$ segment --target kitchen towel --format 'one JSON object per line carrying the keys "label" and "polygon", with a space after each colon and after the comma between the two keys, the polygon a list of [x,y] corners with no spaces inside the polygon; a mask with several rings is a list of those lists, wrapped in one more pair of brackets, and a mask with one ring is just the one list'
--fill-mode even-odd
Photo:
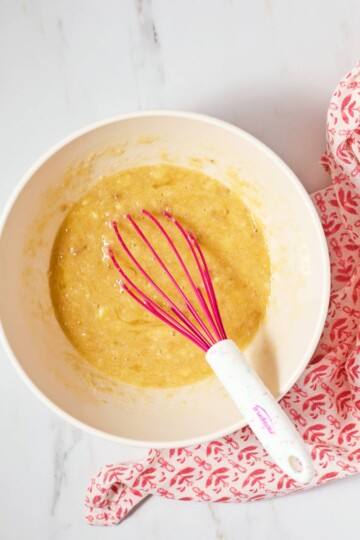
{"label": "kitchen towel", "polygon": [[330,255],[331,273],[331,294],[328,314],[323,333],[313,357],[299,380],[281,400],[281,405],[292,420],[308,445],[315,465],[315,478],[305,488],[283,473],[267,454],[248,426],[226,437],[196,446],[175,449],[150,450],[143,461],[117,464],[104,466],[91,481],[86,494],[86,519],[93,525],[117,525],[137,503],[150,494],[158,495],[170,499],[222,502],[247,502],[291,493],[316,486],[338,478],[342,478],[360,471],[360,64],[340,82],[331,99],[326,126],[327,148],[321,162],[332,178],[333,186],[311,195],[319,213],[326,236]]}

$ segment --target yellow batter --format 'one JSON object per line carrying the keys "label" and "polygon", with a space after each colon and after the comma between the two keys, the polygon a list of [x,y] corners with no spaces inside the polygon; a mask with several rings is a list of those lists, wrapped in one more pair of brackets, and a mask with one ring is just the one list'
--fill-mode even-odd
{"label": "yellow batter", "polygon": [[[144,207],[158,217],[164,208],[174,214],[185,228],[193,232],[201,245],[210,269],[226,332],[242,349],[252,340],[264,317],[270,289],[270,262],[267,247],[261,230],[237,195],[217,181],[199,172],[166,165],[126,170],[101,180],[89,190],[67,215],[59,230],[53,248],[49,272],[52,299],[57,317],[65,333],[84,358],[104,375],[135,386],[150,387],[174,387],[193,383],[212,374],[201,350],[142,308],[119,287],[120,276],[107,256],[108,245],[112,247],[118,260],[131,278],[153,298],[157,297],[123,252],[111,227],[111,221],[116,220],[125,239],[135,255],[158,284],[180,306],[184,305],[173,287],[141,240],[123,216],[128,212],[134,217],[189,296],[193,297],[180,268],[170,249],[150,220],[138,213]],[[164,218],[159,218],[178,246],[192,274],[197,276],[192,257],[175,226]]]}

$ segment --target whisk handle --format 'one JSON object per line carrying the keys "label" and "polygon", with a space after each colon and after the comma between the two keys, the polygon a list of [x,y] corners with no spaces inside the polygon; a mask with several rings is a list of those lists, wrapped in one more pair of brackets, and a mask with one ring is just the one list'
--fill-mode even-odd
{"label": "whisk handle", "polygon": [[235,343],[228,339],[219,342],[212,346],[206,354],[207,361],[258,438],[277,465],[288,475],[301,484],[308,484],[313,479],[313,464],[305,443],[293,424],[270,392],[247,362]]}

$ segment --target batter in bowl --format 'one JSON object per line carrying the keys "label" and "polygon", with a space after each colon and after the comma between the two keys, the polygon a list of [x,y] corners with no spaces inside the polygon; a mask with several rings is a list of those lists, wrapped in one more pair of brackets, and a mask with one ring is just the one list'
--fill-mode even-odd
{"label": "batter in bowl", "polygon": [[[151,221],[139,213],[143,207],[157,216],[166,208],[189,230],[194,233],[203,250],[210,270],[226,332],[243,350],[253,339],[264,317],[270,290],[270,259],[262,231],[236,193],[215,180],[198,171],[165,165],[127,169],[100,180],[74,205],[63,221],[53,247],[49,271],[49,278],[52,300],[57,318],[66,335],[87,362],[105,376],[134,386],[168,388],[194,383],[212,374],[201,350],[145,310],[120,289],[119,275],[107,255],[108,246],[112,247],[118,261],[134,282],[155,300],[162,302],[124,254],[111,227],[111,221],[116,220],[125,239],[133,253],[160,287],[184,310],[183,302],[154,258],[124,218],[128,212],[136,220],[179,282],[188,286],[181,269],[169,247]],[[176,243],[192,275],[198,276],[190,251],[174,225],[163,218],[162,222]],[[191,291],[186,289],[188,296],[194,298]]]}

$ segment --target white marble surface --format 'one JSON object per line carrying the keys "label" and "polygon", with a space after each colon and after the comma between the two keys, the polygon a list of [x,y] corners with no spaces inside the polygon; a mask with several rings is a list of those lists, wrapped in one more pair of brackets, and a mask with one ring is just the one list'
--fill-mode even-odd
{"label": "white marble surface", "polygon": [[[233,122],[259,137],[281,155],[292,167],[310,191],[325,185],[328,179],[317,164],[324,147],[325,114],[330,95],[339,78],[356,63],[360,50],[360,4],[354,1],[238,0],[0,0],[0,202],[2,206],[21,175],[41,153],[63,136],[89,122],[118,113],[149,108],[175,108],[208,113]],[[86,435],[64,423],[45,408],[21,382],[1,348],[0,381],[0,540],[56,540],[113,538],[134,539],[208,539],[291,540],[346,537],[350,540],[359,537],[358,500],[360,477],[355,477],[308,492],[276,500],[242,505],[184,503],[151,498],[118,528],[107,530],[87,526],[83,519],[83,495],[90,476],[104,463],[142,455],[143,451],[120,447]]]}

